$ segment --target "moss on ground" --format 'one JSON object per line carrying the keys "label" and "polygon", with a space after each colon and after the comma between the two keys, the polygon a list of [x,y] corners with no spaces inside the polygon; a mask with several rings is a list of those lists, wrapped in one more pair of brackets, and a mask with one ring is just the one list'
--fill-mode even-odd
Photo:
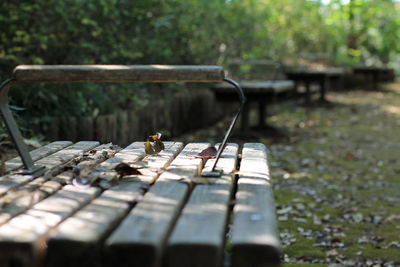
{"label": "moss on ground", "polygon": [[400,264],[400,187],[400,84],[389,84],[383,92],[364,91],[336,92],[328,95],[333,104],[328,107],[313,107],[307,108],[299,106],[276,106],[272,122],[276,126],[291,130],[288,138],[278,140],[265,137],[259,139],[271,149],[270,163],[272,176],[275,180],[275,194],[279,224],[287,266],[325,266],[332,263],[343,265],[357,263]]}

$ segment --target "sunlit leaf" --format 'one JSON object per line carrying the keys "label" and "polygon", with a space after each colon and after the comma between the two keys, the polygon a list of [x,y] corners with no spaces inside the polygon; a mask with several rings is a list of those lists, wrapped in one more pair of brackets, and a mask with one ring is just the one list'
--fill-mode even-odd
{"label": "sunlit leaf", "polygon": [[215,147],[209,147],[203,150],[199,153],[198,153],[197,157],[202,158],[210,159],[211,158],[215,158],[217,153],[217,151]]}

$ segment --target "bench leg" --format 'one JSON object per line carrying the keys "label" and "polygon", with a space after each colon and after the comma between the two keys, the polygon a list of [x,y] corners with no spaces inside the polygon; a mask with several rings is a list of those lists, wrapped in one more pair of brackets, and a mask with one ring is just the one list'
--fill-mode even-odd
{"label": "bench leg", "polygon": [[266,101],[262,100],[261,99],[258,103],[259,112],[259,118],[258,127],[261,129],[266,128],[267,125],[265,121],[267,116],[267,106]]}
{"label": "bench leg", "polygon": [[322,79],[320,82],[320,102],[325,102],[326,88],[326,83],[327,79]]}
{"label": "bench leg", "polygon": [[250,103],[246,103],[243,108],[242,112],[241,121],[241,131],[244,132],[248,130],[249,126],[249,117]]}
{"label": "bench leg", "polygon": [[306,91],[305,94],[305,105],[309,105],[311,101],[311,90],[310,85],[311,87],[310,81],[306,81],[305,84]]}
{"label": "bench leg", "polygon": [[373,72],[372,75],[372,89],[375,90],[379,90],[379,89],[378,73],[377,72]]}
{"label": "bench leg", "polygon": [[14,143],[23,163],[25,168],[23,171],[24,174],[30,174],[41,175],[44,171],[44,167],[35,166],[33,161],[31,157],[27,146],[24,142],[23,138],[13,117],[9,109],[8,104],[8,93],[12,80],[7,80],[0,85],[0,113],[7,128],[9,132],[10,136]]}

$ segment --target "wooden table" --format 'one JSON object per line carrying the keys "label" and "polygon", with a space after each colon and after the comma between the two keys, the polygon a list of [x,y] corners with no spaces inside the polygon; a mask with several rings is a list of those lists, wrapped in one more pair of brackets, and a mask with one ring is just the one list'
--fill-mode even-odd
{"label": "wooden table", "polygon": [[353,73],[363,75],[366,79],[366,80],[369,85],[369,89],[375,90],[379,90],[379,86],[380,76],[383,75],[389,75],[390,77],[390,72],[393,71],[392,69],[383,67],[365,66],[359,66],[353,68]]}
{"label": "wooden table", "polygon": [[[288,96],[293,93],[294,85],[293,81],[285,80],[280,80],[274,81],[271,80],[267,81],[241,81],[240,85],[245,94],[247,102],[243,110],[242,115],[241,127],[242,131],[246,131],[249,127],[249,116],[250,104],[254,102],[258,104],[258,124],[257,128],[264,129],[262,128],[267,128],[266,120],[267,114],[267,104]],[[215,84],[212,88],[218,101],[233,102],[238,102],[238,97],[233,87],[228,84]]]}
{"label": "wooden table", "polygon": [[[30,152],[34,162],[47,168],[43,176],[38,177],[18,174],[23,165],[18,157],[10,160],[5,163],[6,175],[0,177],[0,266],[168,266],[222,266],[225,257],[232,267],[261,266],[279,266],[280,251],[281,247],[278,234],[274,200],[268,168],[267,151],[264,145],[257,143],[247,143],[241,148],[232,143],[228,144],[216,166],[225,172],[220,178],[205,178],[200,176],[201,172],[211,168],[214,159],[205,160],[197,157],[198,153],[211,145],[207,143],[190,143],[185,146],[180,142],[165,142],[165,149],[156,155],[146,155],[143,141],[135,142],[123,149],[111,144],[100,144],[94,141],[81,141],[74,144],[68,141],[57,141]],[[121,167],[121,163],[138,166],[141,175],[129,173],[132,169]],[[239,152],[241,156],[240,166],[237,168]]]}
{"label": "wooden table", "polygon": [[306,88],[305,97],[305,103],[308,104],[311,102],[311,96],[312,92],[311,88],[311,84],[314,83],[318,85],[320,94],[319,101],[322,102],[326,102],[326,97],[327,85],[331,80],[340,78],[344,74],[344,70],[340,68],[331,68],[318,70],[314,69],[300,68],[293,69],[289,69],[285,71],[285,73],[288,79],[295,81],[295,87],[298,88],[299,83],[304,83]]}

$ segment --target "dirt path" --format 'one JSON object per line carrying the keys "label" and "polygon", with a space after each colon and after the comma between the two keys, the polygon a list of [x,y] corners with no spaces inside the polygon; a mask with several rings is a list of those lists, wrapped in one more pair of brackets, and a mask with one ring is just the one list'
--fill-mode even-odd
{"label": "dirt path", "polygon": [[[281,107],[274,107],[274,115],[269,119],[272,124],[289,131],[288,138],[277,140],[261,133],[248,139],[230,139],[234,141],[264,142],[270,150],[270,166],[274,185],[281,236],[284,247],[284,260],[288,266],[400,266],[400,84],[390,84],[381,92],[366,91],[330,92],[327,98],[334,104],[330,107],[301,107],[297,104],[287,104]],[[221,125],[187,136],[191,140],[221,139]]]}

